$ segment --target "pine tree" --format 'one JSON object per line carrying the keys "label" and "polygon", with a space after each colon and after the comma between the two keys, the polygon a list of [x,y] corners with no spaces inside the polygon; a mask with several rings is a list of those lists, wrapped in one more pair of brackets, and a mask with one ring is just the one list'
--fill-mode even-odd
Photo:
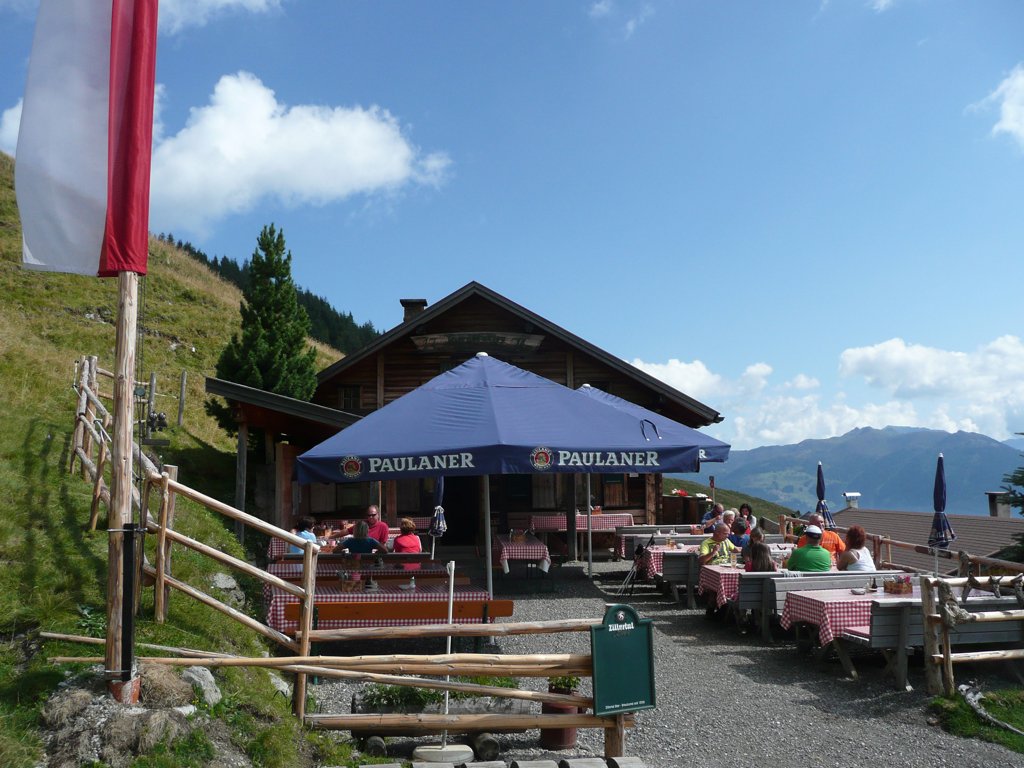
{"label": "pine tree", "polygon": [[[291,252],[286,250],[284,234],[271,224],[261,231],[249,267],[248,284],[244,287],[241,309],[241,336],[234,334],[222,353],[216,367],[216,377],[278,394],[307,401],[312,397],[316,384],[315,351],[306,343],[311,323],[305,310],[299,305],[296,288],[291,275]],[[211,400],[206,408],[228,432],[234,432],[236,428],[229,409]]]}

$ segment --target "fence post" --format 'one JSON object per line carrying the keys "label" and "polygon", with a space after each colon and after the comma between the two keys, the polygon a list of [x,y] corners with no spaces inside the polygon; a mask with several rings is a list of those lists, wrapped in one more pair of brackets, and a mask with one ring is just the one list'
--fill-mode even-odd
{"label": "fence post", "polygon": [[183,425],[183,421],[186,393],[187,371],[183,369],[181,373],[177,419],[177,426],[180,427]]}
{"label": "fence post", "polygon": [[156,572],[154,603],[155,620],[159,623],[166,622],[170,590],[165,577],[171,575],[171,542],[165,535],[166,530],[173,529],[175,512],[175,494],[169,489],[169,481],[177,478],[177,467],[173,465],[165,465],[161,478],[161,499],[155,568]]}
{"label": "fence post", "polygon": [[90,513],[89,530],[94,531],[97,525],[99,516],[99,508],[101,493],[104,484],[103,477],[103,471],[104,465],[107,459],[108,448],[106,442],[101,439],[99,453],[96,468],[96,475],[94,483]]}
{"label": "fence post", "polygon": [[922,618],[926,680],[928,692],[932,695],[938,695],[942,690],[942,684],[939,666],[934,657],[939,653],[938,630],[936,623],[931,617],[937,613],[937,609],[933,589],[933,578],[929,576],[922,576],[920,581],[922,594]]}
{"label": "fence post", "polygon": [[624,715],[619,714],[615,716],[615,723],[613,727],[605,728],[604,733],[605,735],[604,758],[622,757],[624,753],[625,729],[625,720]]}
{"label": "fence post", "polygon": [[[98,357],[90,356],[87,361],[85,382],[85,389],[98,396],[97,387],[97,379]],[[82,448],[86,457],[92,460],[92,440],[91,433],[83,428],[82,441]],[[91,424],[95,416],[95,410],[91,401],[86,397],[85,410],[85,420]],[[87,470],[83,462],[81,469],[83,479],[88,479]]]}
{"label": "fence post", "polygon": [[[303,551],[303,584],[304,594],[300,616],[299,629],[301,633],[298,654],[304,657],[309,655],[315,594],[316,566],[318,546],[312,542],[306,541]],[[307,674],[300,672],[297,674],[293,690],[293,710],[300,722],[304,722],[305,715]]]}
{"label": "fence post", "polygon": [[69,464],[69,473],[74,474],[74,465],[78,449],[82,448],[84,428],[82,420],[85,416],[88,402],[86,390],[88,383],[88,369],[87,358],[83,356],[78,365],[78,378],[79,398],[76,412]]}

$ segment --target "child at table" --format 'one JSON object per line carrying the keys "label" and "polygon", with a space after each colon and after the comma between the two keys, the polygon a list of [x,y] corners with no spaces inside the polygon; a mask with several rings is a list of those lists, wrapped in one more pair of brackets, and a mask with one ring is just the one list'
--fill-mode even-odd
{"label": "child at table", "polygon": [[[317,537],[313,530],[316,521],[311,517],[307,516],[299,519],[294,531],[299,537],[317,543]],[[296,545],[291,545],[288,550],[290,554],[300,554],[304,551]]]}
{"label": "child at table", "polygon": [[749,547],[750,557],[746,562],[744,566],[745,571],[750,572],[768,572],[775,571],[776,569],[768,546],[762,542],[752,542]]}

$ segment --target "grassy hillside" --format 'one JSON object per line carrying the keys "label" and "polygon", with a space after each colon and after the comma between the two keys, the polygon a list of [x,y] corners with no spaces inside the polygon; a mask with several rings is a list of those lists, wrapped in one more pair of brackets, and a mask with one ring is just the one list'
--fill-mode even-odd
{"label": "grassy hillside", "polygon": [[[727,508],[737,508],[744,503],[749,504],[758,518],[764,518],[777,521],[779,515],[794,516],[795,510],[769,502],[759,498],[738,492],[720,488],[716,488],[714,495],[716,502],[720,502]],[[706,485],[696,482],[673,477],[664,477],[664,492],[667,493],[676,488],[682,488],[689,494],[703,493],[710,498],[712,494],[711,488]]]}
{"label": "grassy hillside", "polygon": [[[0,362],[0,388],[5,400],[0,416],[0,495],[4,500],[0,534],[0,766],[33,766],[40,754],[38,709],[69,669],[46,664],[47,655],[96,653],[94,649],[32,640],[37,629],[103,636],[107,537],[86,530],[92,485],[66,472],[75,401],[71,387],[74,360],[81,354],[98,354],[101,367],[113,368],[117,281],[28,271],[20,267],[20,233],[13,190],[13,160],[0,152]],[[162,458],[179,465],[181,480],[225,501],[233,499],[233,443],[203,412],[203,379],[213,372],[218,355],[239,322],[240,293],[184,254],[155,241],[151,241],[150,274],[140,291],[141,377],[157,372],[158,391],[176,396],[158,401],[174,423],[181,370],[189,373],[184,425],[161,433],[172,442]],[[300,735],[286,701],[274,692],[264,671],[217,674],[228,702],[216,713],[229,724],[233,740],[260,766],[306,766],[328,754],[340,764],[347,760],[325,739]],[[187,598],[172,596],[171,621],[162,627],[152,623],[148,594],[138,629],[138,640],[256,655],[267,649],[252,632]],[[243,554],[222,521],[180,499],[178,517],[181,530],[227,552]],[[175,556],[175,575],[208,591],[212,564],[183,552]],[[337,354],[321,348],[321,363],[337,360]]]}

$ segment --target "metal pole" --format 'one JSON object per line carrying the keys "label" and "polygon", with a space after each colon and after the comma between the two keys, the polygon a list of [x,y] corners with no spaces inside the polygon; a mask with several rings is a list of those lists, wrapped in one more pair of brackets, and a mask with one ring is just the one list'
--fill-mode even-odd
{"label": "metal pole", "polygon": [[588,472],[585,476],[585,486],[587,510],[588,564],[588,574],[589,578],[593,579],[593,564],[592,541],[592,516],[591,493],[591,478]]}
{"label": "metal pole", "polygon": [[489,475],[483,475],[484,522],[485,542],[484,541],[486,564],[486,582],[489,599],[493,599],[492,549],[491,526],[491,510],[489,484]]}
{"label": "metal pole", "polygon": [[[451,626],[453,619],[454,583],[455,565],[455,561],[449,561],[446,565],[446,569],[449,577],[448,592],[447,623]],[[449,697],[450,691],[445,688],[445,705],[444,714],[449,715]],[[451,655],[452,636],[448,635],[446,639],[446,655]],[[442,738],[442,750],[446,749],[447,743],[448,730],[444,730]],[[446,675],[446,682],[450,682],[450,675]]]}

